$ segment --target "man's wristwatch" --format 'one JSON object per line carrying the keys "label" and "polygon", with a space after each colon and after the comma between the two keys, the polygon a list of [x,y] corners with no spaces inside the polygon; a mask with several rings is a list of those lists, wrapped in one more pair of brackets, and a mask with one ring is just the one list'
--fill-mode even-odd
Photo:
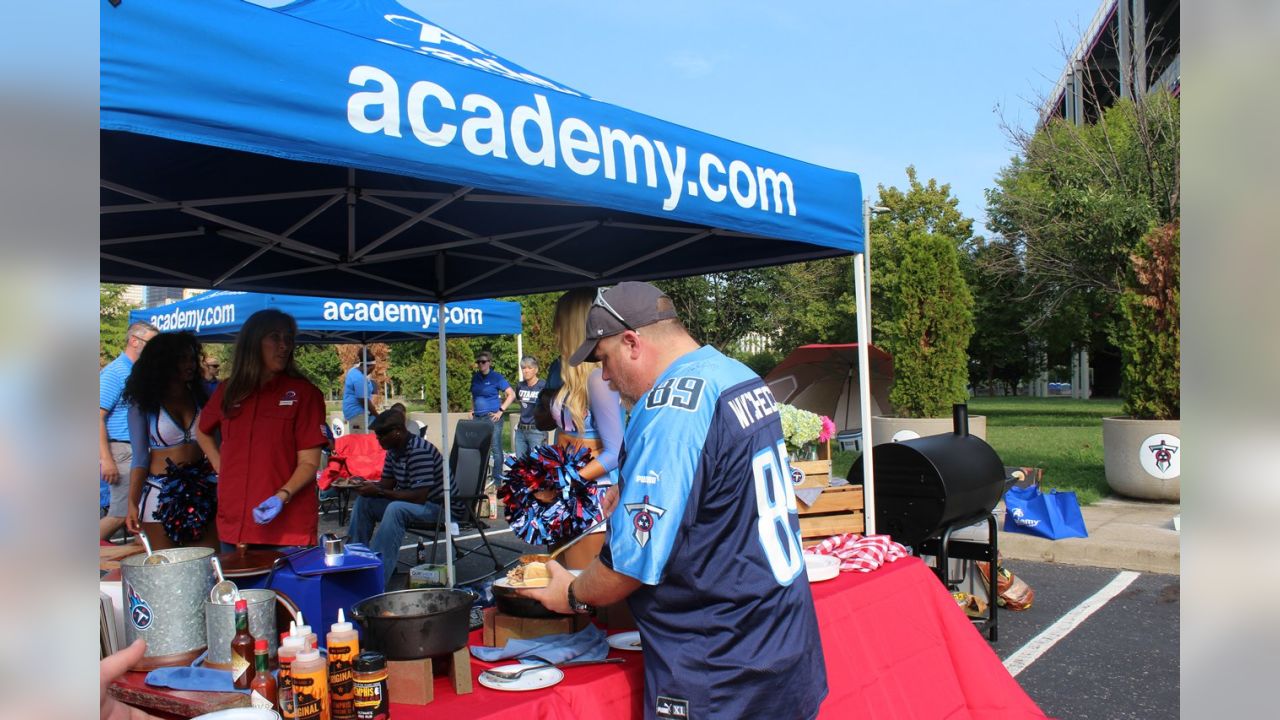
{"label": "man's wristwatch", "polygon": [[569,608],[576,614],[596,615],[596,608],[584,602],[579,601],[576,597],[573,588],[573,581],[568,587],[567,597]]}

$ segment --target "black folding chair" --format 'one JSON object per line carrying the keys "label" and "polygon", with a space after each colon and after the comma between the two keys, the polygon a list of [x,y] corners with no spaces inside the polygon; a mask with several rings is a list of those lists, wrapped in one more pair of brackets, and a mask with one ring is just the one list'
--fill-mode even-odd
{"label": "black folding chair", "polygon": [[[453,519],[461,530],[474,530],[479,534],[481,543],[473,548],[461,549],[455,545],[455,562],[475,553],[486,555],[493,561],[494,574],[504,569],[505,565],[494,552],[495,545],[519,554],[518,549],[490,542],[484,532],[488,525],[479,518],[480,505],[487,500],[485,489],[489,476],[492,424],[484,420],[463,419],[458,421],[449,460],[452,488]],[[444,524],[443,511],[434,523],[410,523],[405,530],[419,538],[416,554],[417,562],[422,563],[426,538],[431,540],[431,563],[436,564],[437,548],[448,529]],[[479,578],[465,581],[470,583]],[[454,584],[465,584],[461,581]]]}

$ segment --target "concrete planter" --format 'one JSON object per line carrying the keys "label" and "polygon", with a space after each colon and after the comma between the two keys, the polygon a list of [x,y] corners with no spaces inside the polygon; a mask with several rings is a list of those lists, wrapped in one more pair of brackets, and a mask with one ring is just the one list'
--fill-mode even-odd
{"label": "concrete planter", "polygon": [[[920,437],[953,432],[953,418],[909,418],[878,416],[872,416],[872,439],[875,444],[890,442],[897,433],[904,430],[916,433]],[[969,433],[986,441],[986,417],[981,415],[969,415]]]}
{"label": "concrete planter", "polygon": [[1139,499],[1180,502],[1180,465],[1181,455],[1180,424],[1179,420],[1142,420],[1125,417],[1103,418],[1104,463],[1107,482],[1116,493]]}

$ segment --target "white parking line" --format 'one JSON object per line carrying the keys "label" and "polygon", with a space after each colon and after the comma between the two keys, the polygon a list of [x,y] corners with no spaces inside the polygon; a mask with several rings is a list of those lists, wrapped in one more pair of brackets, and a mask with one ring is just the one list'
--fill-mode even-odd
{"label": "white parking line", "polygon": [[[510,528],[499,529],[486,531],[486,536],[490,537],[513,532]],[[454,538],[454,543],[461,541],[475,539],[480,537],[479,533],[462,536],[458,536]],[[403,545],[399,548],[402,550],[417,548],[417,543]]]}
{"label": "white parking line", "polygon": [[1130,571],[1124,571],[1119,574],[1109,583],[1092,596],[1085,600],[1043,631],[1006,659],[1004,665],[1011,675],[1015,677],[1054,645],[1131,584],[1141,574]]}

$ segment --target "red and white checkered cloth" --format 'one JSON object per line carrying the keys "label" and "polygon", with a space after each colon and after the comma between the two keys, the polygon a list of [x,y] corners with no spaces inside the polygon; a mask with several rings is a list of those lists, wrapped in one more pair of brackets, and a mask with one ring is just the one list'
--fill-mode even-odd
{"label": "red and white checkered cloth", "polygon": [[817,545],[806,549],[805,552],[820,555],[832,555],[841,560],[840,571],[872,572],[885,563],[909,556],[905,547],[894,541],[887,535],[862,536],[856,532],[828,537]]}

